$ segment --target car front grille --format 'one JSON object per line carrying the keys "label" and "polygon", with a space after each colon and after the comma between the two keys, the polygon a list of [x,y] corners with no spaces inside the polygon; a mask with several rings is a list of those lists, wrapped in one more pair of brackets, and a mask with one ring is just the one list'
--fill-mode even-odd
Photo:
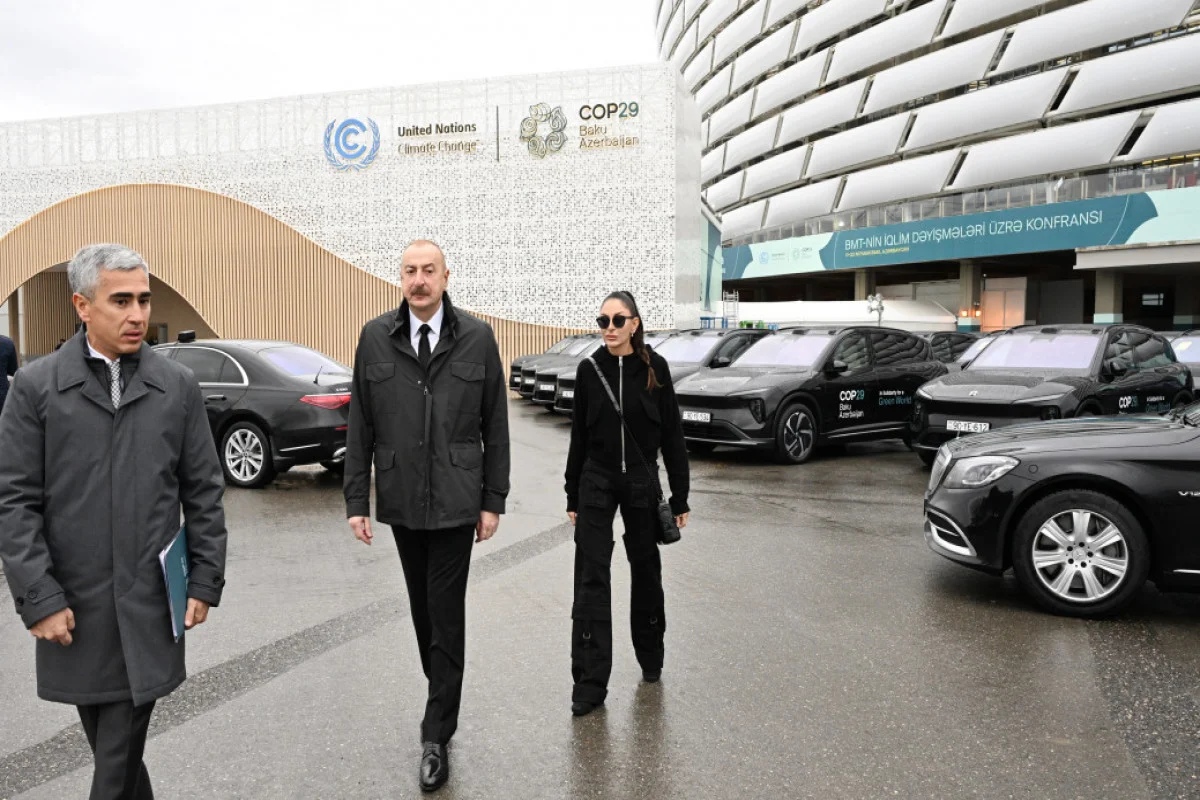
{"label": "car front grille", "polygon": [[967,557],[976,558],[977,554],[964,533],[956,523],[945,515],[930,509],[926,514],[925,524],[927,534],[941,547],[953,553]]}
{"label": "car front grille", "polygon": [[683,425],[684,437],[717,441],[739,441],[739,437],[732,431],[722,426],[685,422]]}

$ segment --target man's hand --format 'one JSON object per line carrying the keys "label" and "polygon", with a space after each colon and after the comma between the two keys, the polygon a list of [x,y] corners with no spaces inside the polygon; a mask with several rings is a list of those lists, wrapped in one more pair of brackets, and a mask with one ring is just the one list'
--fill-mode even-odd
{"label": "man's hand", "polygon": [[360,516],[350,517],[348,521],[356,538],[360,541],[367,545],[372,545],[373,534],[369,517]]}
{"label": "man's hand", "polygon": [[209,603],[193,598],[189,598],[187,609],[185,616],[185,630],[189,630],[198,625],[202,624],[206,621],[210,607]]}
{"label": "man's hand", "polygon": [[681,530],[686,528],[688,521],[689,517],[689,513],[686,512],[682,514],[675,517],[677,527]]}
{"label": "man's hand", "polygon": [[476,526],[477,542],[481,542],[489,540],[495,533],[498,527],[500,519],[499,515],[495,513],[486,511],[481,511],[479,521]]}
{"label": "man's hand", "polygon": [[71,633],[75,627],[75,620],[73,612],[70,608],[66,608],[41,620],[30,628],[30,632],[35,638],[57,643],[65,647],[71,645],[73,640]]}
{"label": "man's hand", "polygon": [[568,512],[568,516],[570,521],[573,526],[577,524],[577,512]]}

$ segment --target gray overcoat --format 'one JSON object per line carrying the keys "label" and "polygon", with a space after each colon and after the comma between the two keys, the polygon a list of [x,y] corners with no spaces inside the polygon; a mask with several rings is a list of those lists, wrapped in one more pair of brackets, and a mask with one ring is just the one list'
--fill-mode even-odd
{"label": "gray overcoat", "polygon": [[179,529],[182,514],[187,525],[190,561],[189,596],[217,606],[222,592],[226,541],[222,476],[199,387],[189,370],[143,346],[137,355],[125,358],[126,389],[115,411],[107,385],[88,363],[82,332],[55,353],[31,363],[17,374],[0,419],[0,554],[16,608],[27,627],[65,607],[72,608],[76,625],[71,646],[36,641],[38,695],[46,700],[82,705],[132,700],[135,706],[165,696],[185,680],[184,644],[174,642],[159,554]]}

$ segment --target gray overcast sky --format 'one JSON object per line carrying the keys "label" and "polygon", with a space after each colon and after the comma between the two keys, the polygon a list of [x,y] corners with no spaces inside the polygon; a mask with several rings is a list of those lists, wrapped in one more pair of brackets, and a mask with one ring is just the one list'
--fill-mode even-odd
{"label": "gray overcast sky", "polygon": [[209,104],[307,93],[654,62],[653,0],[349,0],[208,0],[180,3],[163,0],[0,0],[0,120],[34,119],[152,108]]}

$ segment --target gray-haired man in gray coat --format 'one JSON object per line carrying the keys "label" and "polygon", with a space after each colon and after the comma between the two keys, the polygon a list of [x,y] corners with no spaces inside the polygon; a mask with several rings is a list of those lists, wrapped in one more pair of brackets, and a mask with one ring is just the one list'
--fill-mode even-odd
{"label": "gray-haired man in gray coat", "polygon": [[74,306],[86,328],[53,354],[33,362],[16,375],[0,420],[0,556],[18,613],[36,640],[38,692],[42,699],[76,705],[96,762],[90,799],[153,798],[142,754],[154,703],[185,680],[184,643],[175,641],[159,554],[186,521],[190,567],[186,627],[202,623],[221,597],[226,543],[222,477],[199,386],[187,368],[157,354],[143,343],[150,314],[149,272],[143,257],[121,245],[94,245],[81,249],[68,266]]}

